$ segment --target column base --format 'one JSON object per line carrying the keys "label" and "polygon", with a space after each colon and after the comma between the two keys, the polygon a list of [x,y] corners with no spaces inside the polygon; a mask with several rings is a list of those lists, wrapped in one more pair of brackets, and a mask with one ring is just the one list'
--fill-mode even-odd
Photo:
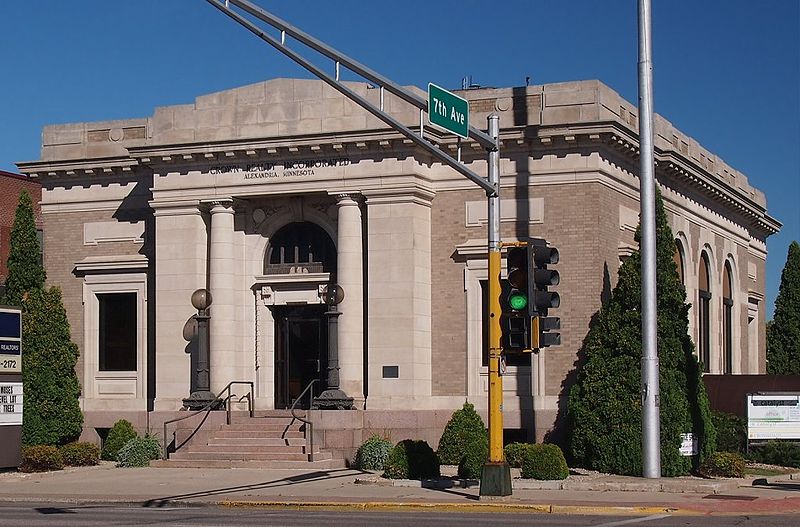
{"label": "column base", "polygon": [[491,463],[487,462],[483,467],[480,483],[479,496],[510,496],[512,493],[512,487],[510,467],[506,462],[496,463]]}
{"label": "column base", "polygon": [[191,411],[207,409],[217,410],[224,409],[224,404],[222,400],[217,398],[211,391],[198,391],[193,393],[187,398],[183,399],[183,407]]}
{"label": "column base", "polygon": [[314,398],[312,402],[312,409],[327,410],[350,410],[354,409],[354,399],[347,396],[347,394],[341,390],[335,389],[337,390],[324,390],[319,396]]}

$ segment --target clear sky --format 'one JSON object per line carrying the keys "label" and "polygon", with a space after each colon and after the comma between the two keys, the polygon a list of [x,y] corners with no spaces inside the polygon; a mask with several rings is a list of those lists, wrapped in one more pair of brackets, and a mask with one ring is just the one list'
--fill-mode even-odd
{"label": "clear sky", "polygon": [[[42,126],[49,124],[150,116],[156,106],[193,102],[196,96],[278,77],[309,77],[304,71],[202,0],[1,0],[0,7],[0,169],[15,172],[14,162],[38,159]],[[522,86],[529,75],[533,84],[598,78],[633,103],[637,103],[637,4],[635,0],[413,0],[390,2],[343,0],[255,0],[261,6],[397,82],[424,87],[431,81],[446,88],[459,88],[464,75],[485,86]],[[653,0],[654,110],[747,176],[750,182],[766,194],[769,213],[785,224],[780,234],[768,238],[767,295],[768,318],[771,314],[790,241],[800,239],[800,0]]]}

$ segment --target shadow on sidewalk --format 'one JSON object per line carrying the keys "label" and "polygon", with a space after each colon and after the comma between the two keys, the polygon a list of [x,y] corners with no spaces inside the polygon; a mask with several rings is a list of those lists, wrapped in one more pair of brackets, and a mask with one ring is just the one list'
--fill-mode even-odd
{"label": "shadow on sidewalk", "polygon": [[760,488],[784,491],[800,491],[800,483],[789,482],[785,481],[775,481],[771,482],[764,478],[760,478],[753,481],[752,486]]}
{"label": "shadow on sidewalk", "polygon": [[[236,492],[282,487],[295,485],[315,481],[326,480],[344,477],[353,477],[353,469],[341,469],[332,471],[317,471],[304,474],[294,475],[271,481],[231,487],[212,489],[204,491],[162,497],[149,500],[142,504],[143,507],[163,507],[168,505],[177,501],[206,497]],[[341,472],[345,472],[342,474],[337,474]]]}

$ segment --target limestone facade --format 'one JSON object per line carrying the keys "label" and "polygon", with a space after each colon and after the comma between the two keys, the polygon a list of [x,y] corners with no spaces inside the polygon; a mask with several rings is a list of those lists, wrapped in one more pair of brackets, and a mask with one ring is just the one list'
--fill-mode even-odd
{"label": "limestone facade", "polygon": [[[178,410],[192,389],[192,346],[183,331],[194,311],[189,300],[194,289],[211,290],[211,391],[217,391],[233,380],[254,381],[257,409],[285,405],[285,393],[275,390],[306,379],[286,369],[299,353],[291,342],[308,342],[309,335],[292,333],[312,312],[321,317],[325,285],[334,280],[344,289],[337,330],[341,388],[356,401],[361,417],[341,421],[360,423],[346,440],[358,444],[380,420],[382,430],[431,430],[467,399],[486,412],[488,373],[483,361],[482,282],[486,280],[487,205],[483,190],[423,152],[321,81],[279,79],[199,97],[191,104],[158,108],[147,118],[48,126],[44,129],[41,160],[19,164],[20,170],[41,182],[48,280],[62,287],[74,338],[81,351],[78,367],[88,428],[107,427],[123,414],[151,424]],[[508,366],[504,381],[504,426],[539,440],[552,427],[591,319],[614,284],[620,263],[635,247],[633,237],[638,221],[637,108],[597,80],[517,88],[467,90],[459,93],[470,101],[472,125],[483,128],[490,112],[501,115],[501,234],[504,242],[541,237],[560,250],[561,307],[552,313],[561,318],[562,344]],[[658,115],[655,120],[656,175],[683,260],[693,338],[700,339],[697,307],[700,265],[707,260],[709,277],[708,370],[715,373],[765,373],[764,303],[766,238],[781,227],[766,211],[766,198],[741,174]],[[109,293],[129,293],[135,301],[136,325],[135,370],[107,371],[98,363],[99,303]],[[292,264],[273,241],[309,223],[335,246],[335,266]],[[386,97],[385,108],[401,122],[418,128],[419,112],[396,98]],[[462,142],[461,157],[478,175],[486,172],[486,153],[470,140]],[[458,144],[453,138],[427,126],[426,138],[455,155]],[[377,103],[379,91],[354,82],[351,89]],[[725,327],[726,305],[730,305],[731,329]],[[319,364],[325,353],[309,356]]]}

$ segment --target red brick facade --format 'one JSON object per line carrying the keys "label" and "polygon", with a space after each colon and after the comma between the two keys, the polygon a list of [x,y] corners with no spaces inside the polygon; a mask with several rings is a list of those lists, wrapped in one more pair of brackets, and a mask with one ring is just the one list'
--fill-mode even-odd
{"label": "red brick facade", "polygon": [[0,284],[4,283],[7,275],[7,261],[10,245],[10,235],[13,225],[20,194],[25,189],[31,197],[34,204],[34,212],[36,220],[37,228],[41,228],[42,223],[40,206],[41,196],[41,185],[24,176],[7,172],[0,171]]}

